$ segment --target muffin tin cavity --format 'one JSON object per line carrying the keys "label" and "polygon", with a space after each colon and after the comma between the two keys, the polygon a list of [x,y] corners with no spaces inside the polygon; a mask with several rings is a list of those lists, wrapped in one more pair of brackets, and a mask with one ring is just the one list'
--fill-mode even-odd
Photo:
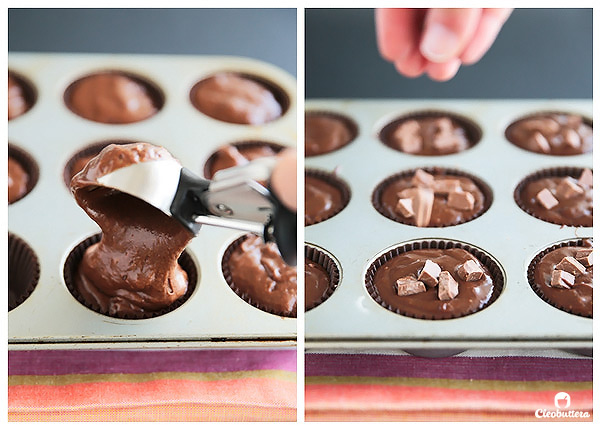
{"label": "muffin tin cavity", "polygon": [[578,227],[591,227],[593,223],[593,190],[592,186],[584,184],[579,180],[585,168],[575,167],[552,167],[535,172],[525,177],[516,187],[514,193],[514,200],[523,211],[540,220],[558,225],[562,225]]}
{"label": "muffin tin cavity", "polygon": [[517,119],[506,128],[505,137],[509,142],[522,149],[537,153],[558,156],[568,156],[591,152],[593,148],[592,134],[593,130],[593,122],[588,118],[578,114],[561,111],[541,111],[528,114]]}
{"label": "muffin tin cavity", "polygon": [[144,319],[160,316],[175,310],[188,300],[194,291],[198,280],[198,271],[192,258],[188,252],[184,251],[181,255],[178,261],[179,264],[187,274],[188,278],[188,288],[185,294],[165,309],[155,311],[151,311],[139,317],[120,317],[104,312],[96,305],[87,301],[78,288],[75,280],[80,263],[87,248],[100,241],[102,234],[97,234],[84,240],[72,249],[65,262],[63,273],[65,284],[70,293],[76,298],[79,303],[92,310],[103,315],[116,318],[125,319],[137,318]]}
{"label": "muffin tin cavity", "polygon": [[305,226],[313,225],[327,220],[335,216],[343,210],[349,203],[351,196],[350,188],[347,183],[334,173],[329,173],[325,171],[313,169],[307,169],[305,172]]}
{"label": "muffin tin cavity", "polygon": [[9,143],[8,148],[8,203],[12,204],[27,196],[36,185],[39,178],[39,168],[37,163],[31,155],[26,151],[16,146]]}
{"label": "muffin tin cavity", "polygon": [[21,238],[9,232],[8,237],[8,311],[11,311],[25,301],[31,294],[37,285],[40,277],[40,265],[36,254],[32,248]]}
{"label": "muffin tin cavity", "polygon": [[[81,303],[69,290],[75,256],[84,250],[73,251],[80,244],[100,232],[97,224],[82,210],[69,190],[73,165],[84,156],[91,156],[110,143],[146,142],[163,147],[186,168],[201,176],[207,159],[221,147],[237,142],[277,142],[277,149],[296,147],[296,80],[286,72],[272,65],[251,59],[225,56],[132,55],[100,54],[10,53],[9,69],[25,73],[37,89],[38,99],[33,110],[8,124],[8,141],[34,157],[39,167],[39,179],[33,191],[17,203],[8,206],[8,231],[26,240],[36,253],[41,269],[35,292],[8,314],[8,347],[73,348],[108,348],[146,345],[152,347],[168,344],[178,347],[203,347],[217,341],[224,346],[228,344],[268,347],[288,346],[296,340],[296,319],[276,316],[249,305],[233,293],[223,276],[221,265],[222,252],[241,232],[232,229],[204,226],[187,245],[180,264],[189,256],[193,262],[186,270],[193,279],[194,288],[174,307],[158,317],[127,319],[103,315]],[[190,104],[190,91],[196,82],[215,73],[215,70],[228,70],[264,78],[281,88],[289,98],[287,113],[265,126],[236,126],[204,116]],[[85,77],[107,71],[141,78],[155,97],[157,113],[147,119],[125,125],[94,122],[78,116],[65,106],[74,83]]]}
{"label": "muffin tin cavity", "polygon": [[214,119],[229,123],[251,125],[262,125],[273,121],[284,115],[290,107],[290,97],[283,88],[266,78],[251,74],[228,71],[223,71],[204,78],[196,83],[190,91],[190,100],[193,106],[204,114]]}
{"label": "muffin tin cavity", "polygon": [[359,131],[356,122],[346,116],[334,112],[326,111],[307,111],[305,114],[305,156],[307,157],[325,154],[338,150],[350,143],[357,137]]}
{"label": "muffin tin cavity", "polygon": [[[471,221],[482,215],[490,208],[493,198],[491,188],[482,180],[473,175],[454,169],[434,167],[425,168],[401,172],[387,178],[376,187],[372,195],[372,204],[379,213],[393,221],[409,225],[424,227],[445,227],[457,225]],[[427,177],[432,183],[424,183],[420,180],[421,175]],[[401,206],[400,199],[407,204],[408,213]],[[423,220],[425,210],[432,213]]]}
{"label": "muffin tin cavity", "polygon": [[477,144],[482,139],[482,129],[473,120],[455,113],[444,111],[426,110],[409,113],[401,116],[386,124],[379,133],[379,139],[387,146],[395,150],[414,155],[435,156],[448,155],[466,150]]}
{"label": "muffin tin cavity", "polygon": [[[406,243],[387,251],[375,259],[366,271],[365,286],[370,296],[381,306],[400,315],[429,320],[454,319],[478,312],[488,307],[497,299],[504,287],[504,277],[502,269],[496,261],[484,251],[466,243],[446,240],[427,240]],[[420,273],[427,270],[422,267],[428,259],[439,265],[442,271],[447,271],[455,282],[458,282],[458,294],[451,299],[447,297],[443,299],[438,298],[442,275],[440,273],[440,284],[436,284],[420,285],[424,290],[402,296],[392,283],[396,281],[395,274],[405,272],[415,279],[424,279]],[[462,278],[458,271],[463,262],[467,261],[473,257],[477,258],[476,264],[482,272],[481,277],[474,280]]]}
{"label": "muffin tin cavity", "polygon": [[165,101],[165,96],[162,90],[154,83],[144,77],[130,72],[119,70],[106,70],[88,74],[78,79],[70,84],[64,92],[64,101],[67,107],[75,114],[91,121],[109,124],[127,124],[142,121],[149,118],[162,109]]}
{"label": "muffin tin cavity", "polygon": [[29,79],[13,71],[9,70],[8,73],[8,120],[12,120],[23,115],[33,107],[36,102],[37,96],[37,92],[34,86]]}
{"label": "muffin tin cavity", "polygon": [[283,145],[271,142],[257,141],[245,141],[241,142],[237,142],[221,147],[210,155],[204,166],[204,177],[211,179],[217,171],[228,168],[244,164],[257,158],[269,156],[273,156],[280,152],[284,147]]}
{"label": "muffin tin cavity", "polygon": [[263,243],[260,238],[252,234],[246,234],[233,241],[224,252],[222,260],[222,267],[223,275],[227,283],[236,294],[249,304],[265,312],[285,317],[295,318],[297,314],[297,269],[286,264],[281,257],[274,243]]}
{"label": "muffin tin cavity", "polygon": [[[593,275],[593,265],[582,259],[574,263],[573,259],[565,266],[563,262],[564,257],[576,258],[579,251],[586,249],[593,250],[591,237],[558,242],[546,248],[535,256],[530,263],[527,270],[527,277],[529,284],[535,293],[545,302],[565,312],[591,319],[593,314],[593,289],[592,285]],[[558,286],[552,286],[552,275],[554,270],[566,270],[572,277],[573,284],[567,285],[558,280]],[[569,276],[563,272],[563,276]]]}
{"label": "muffin tin cavity", "polygon": [[309,244],[305,244],[305,311],[308,311],[320,305],[330,298],[335,291],[341,278],[341,270],[338,262],[333,256],[323,249]]}
{"label": "muffin tin cavity", "polygon": [[67,162],[63,171],[63,178],[66,186],[70,189],[70,184],[72,177],[82,170],[89,161],[99,153],[102,149],[111,144],[121,144],[136,143],[132,140],[109,140],[91,144],[76,152]]}

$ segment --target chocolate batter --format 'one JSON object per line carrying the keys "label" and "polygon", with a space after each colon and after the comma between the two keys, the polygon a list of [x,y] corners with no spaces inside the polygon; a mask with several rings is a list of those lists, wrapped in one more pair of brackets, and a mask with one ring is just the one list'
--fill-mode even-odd
{"label": "chocolate batter", "polygon": [[8,76],[8,121],[19,116],[26,112],[31,107],[31,103],[27,98],[25,91],[20,82],[9,73]]}
{"label": "chocolate batter", "polygon": [[546,254],[542,258],[536,265],[534,274],[535,284],[541,294],[554,306],[567,312],[591,318],[593,315],[593,266],[586,267],[585,273],[576,275],[575,280],[575,284],[569,289],[562,289],[549,286],[553,269],[560,263],[564,257],[575,257],[578,250],[589,249],[589,247],[564,246],[556,249]]}
{"label": "chocolate batter", "polygon": [[305,258],[305,310],[308,310],[314,307],[323,301],[325,293],[329,290],[330,284],[329,276],[326,270],[319,264],[313,261],[307,260]]}
{"label": "chocolate batter", "polygon": [[28,191],[28,186],[30,178],[29,175],[20,163],[15,159],[9,156],[8,159],[8,203],[10,204],[22,198]]}
{"label": "chocolate batter", "polygon": [[138,80],[117,72],[106,72],[87,76],[77,81],[67,90],[65,100],[68,107],[76,114],[90,120],[103,123],[120,124],[137,122],[148,118],[157,112],[158,108],[151,94],[152,89]]}
{"label": "chocolate batter", "polygon": [[339,188],[327,181],[318,177],[306,173],[305,180],[305,225],[308,226],[325,220],[333,216],[343,209],[345,205],[342,192]]}
{"label": "chocolate batter", "polygon": [[296,317],[297,309],[297,271],[295,267],[289,266],[283,261],[274,242],[264,244],[262,239],[253,235],[248,235],[246,239],[232,251],[226,263],[233,283],[231,287],[254,305],[268,312],[289,317]]}
{"label": "chocolate batter", "polygon": [[[439,227],[456,225],[467,222],[483,212],[486,201],[486,197],[478,186],[469,178],[464,176],[449,174],[437,173],[433,175],[436,180],[441,179],[451,179],[458,180],[463,191],[471,193],[474,198],[474,204],[472,209],[468,210],[463,210],[451,207],[447,204],[448,194],[435,193],[433,202],[433,206],[428,227]],[[396,211],[399,198],[398,194],[402,191],[414,187],[412,176],[408,175],[394,180],[386,185],[379,195],[378,210],[387,217],[401,223],[412,225],[416,225],[415,217],[403,217],[400,212]]]}
{"label": "chocolate batter", "polygon": [[[412,250],[401,254],[388,261],[376,270],[373,283],[376,292],[383,301],[401,314],[408,316],[425,319],[451,319],[467,315],[481,310],[491,299],[494,286],[489,270],[481,263],[485,275],[479,280],[467,282],[461,279],[457,274],[458,267],[468,260],[478,260],[470,253],[460,248],[452,248],[443,250],[435,249]],[[430,287],[424,292],[403,296],[397,294],[395,283],[397,279],[408,276],[416,276],[428,259],[438,264],[443,271],[448,271],[459,284],[458,295],[453,299],[444,301],[437,298],[437,287]]]}
{"label": "chocolate batter", "polygon": [[532,116],[519,120],[508,127],[506,131],[506,136],[509,141],[522,148],[532,152],[563,156],[568,155],[573,155],[590,152],[593,147],[593,132],[592,127],[585,123],[580,115],[549,113]]}
{"label": "chocolate batter", "polygon": [[447,116],[436,117],[409,118],[401,122],[392,130],[387,135],[385,143],[398,150],[416,155],[436,156],[450,154],[460,152],[471,147],[474,143],[469,140],[466,130],[458,121]]}
{"label": "chocolate batter", "polygon": [[191,100],[195,107],[208,116],[226,122],[241,124],[252,124],[257,125],[269,122],[281,116],[282,108],[272,92],[264,85],[254,80],[232,73],[218,73],[196,84],[191,93]]}
{"label": "chocolate batter", "polygon": [[540,204],[535,196],[542,190],[546,188],[555,194],[557,188],[564,177],[548,177],[532,181],[526,184],[521,189],[518,196],[519,203],[524,210],[536,217],[545,221],[560,225],[593,227],[593,188],[584,188],[583,194],[574,196],[567,199],[559,199],[557,205],[549,209],[547,209]]}
{"label": "chocolate batter", "polygon": [[177,260],[193,236],[182,224],[141,200],[111,189],[97,186],[97,179],[119,168],[136,163],[173,158],[165,149],[145,143],[136,143],[121,145],[111,144],[102,150],[99,155],[90,161],[83,170],[74,177],[71,183],[71,189],[78,203],[102,230],[102,240],[88,248],[78,269],[74,284],[90,306],[99,306],[101,312],[118,317],[141,317],[166,308],[186,293],[188,284],[187,273],[178,265]]}
{"label": "chocolate batter", "polygon": [[336,150],[348,144],[355,136],[344,120],[336,116],[328,114],[310,113],[305,115],[305,156],[313,156],[328,153]]}
{"label": "chocolate batter", "polygon": [[221,148],[211,156],[205,168],[205,173],[210,180],[217,171],[224,169],[246,164],[254,159],[263,157],[274,156],[280,151],[280,148],[277,149],[273,146],[268,144],[252,143],[246,143],[248,144],[228,145]]}

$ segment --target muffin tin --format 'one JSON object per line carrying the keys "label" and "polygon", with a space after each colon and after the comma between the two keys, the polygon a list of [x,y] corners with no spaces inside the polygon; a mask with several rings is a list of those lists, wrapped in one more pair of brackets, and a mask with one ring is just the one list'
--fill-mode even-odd
{"label": "muffin tin", "polygon": [[[305,228],[305,243],[326,249],[340,262],[341,282],[329,299],[305,314],[305,346],[310,350],[402,349],[426,356],[441,356],[472,348],[565,348],[590,351],[592,345],[593,321],[552,307],[538,297],[527,282],[527,266],[539,252],[557,242],[592,236],[592,227],[562,227],[533,218],[518,207],[513,195],[516,186],[529,174],[550,167],[592,167],[592,153],[570,156],[552,156],[528,152],[507,141],[503,132],[511,123],[527,114],[548,110],[575,113],[592,118],[592,100],[315,100],[306,101],[306,112],[319,111],[345,115],[358,124],[358,136],[354,141],[334,152],[306,158],[306,168],[335,172],[350,186],[351,198],[348,205],[332,218]],[[461,318],[446,320],[419,320],[394,313],[376,303],[365,287],[365,276],[373,261],[390,250],[408,243],[429,241],[438,239],[458,241],[480,249],[498,263],[504,275],[503,289],[496,301],[481,311]],[[420,228],[395,222],[381,215],[371,203],[373,191],[380,183],[392,175],[420,167],[439,167],[460,170],[478,177],[490,186],[493,198],[489,209],[478,218],[456,226]],[[482,138],[476,145],[460,153],[441,156],[422,156],[406,154],[386,146],[379,138],[379,133],[388,124],[402,116],[423,111],[443,111],[470,119],[481,128]]]}
{"label": "muffin tin", "polygon": [[[31,155],[39,167],[39,179],[32,192],[8,207],[8,231],[15,234],[29,244],[37,256],[40,266],[39,282],[31,295],[8,314],[8,341],[11,348],[48,347],[127,347],[133,344],[184,346],[229,345],[289,346],[296,340],[296,319],[281,317],[261,311],[244,301],[227,285],[221,270],[221,260],[226,247],[245,232],[207,226],[203,227],[187,248],[198,270],[198,284],[188,300],[175,310],[157,317],[139,320],[126,320],[101,315],[80,304],[66,288],[63,273],[66,258],[77,244],[99,232],[99,228],[76,203],[65,183],[64,168],[74,154],[89,145],[110,140],[143,141],[166,147],[187,168],[202,176],[206,160],[220,146],[242,141],[261,141],[292,147],[296,146],[296,83],[293,77],[274,66],[251,59],[232,57],[198,56],[10,53],[7,67],[25,78],[35,86],[37,101],[30,110],[8,123],[8,141]],[[141,76],[157,86],[165,96],[164,104],[158,113],[144,121],[121,125],[97,123],[81,118],[70,111],[64,103],[64,92],[72,82],[87,74],[107,69],[123,71]],[[289,96],[289,107],[283,116],[265,125],[254,126],[225,123],[205,116],[190,103],[190,89],[204,77],[219,71],[233,71],[261,77],[279,86]]]}

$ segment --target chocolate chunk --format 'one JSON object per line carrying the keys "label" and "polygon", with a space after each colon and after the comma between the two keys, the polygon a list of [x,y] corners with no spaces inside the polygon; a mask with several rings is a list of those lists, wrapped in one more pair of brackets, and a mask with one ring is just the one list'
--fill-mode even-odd
{"label": "chocolate chunk", "polygon": [[574,275],[577,275],[585,273],[585,267],[572,256],[568,256],[563,258],[559,264],[557,264],[556,269],[565,271],[570,273]]}
{"label": "chocolate chunk", "polygon": [[458,147],[460,143],[458,136],[451,134],[443,134],[436,136],[433,140],[433,147],[439,150],[450,150],[454,149]]}
{"label": "chocolate chunk", "polygon": [[557,198],[561,200],[571,198],[577,195],[580,195],[584,193],[584,190],[577,184],[573,178],[569,177],[564,177],[561,181],[556,189]]}
{"label": "chocolate chunk", "polygon": [[413,204],[413,200],[410,198],[402,198],[398,200],[398,203],[396,207],[396,211],[406,218],[409,218],[414,216]]}
{"label": "chocolate chunk", "polygon": [[581,139],[579,135],[575,130],[571,129],[565,129],[562,134],[564,142],[569,146],[573,148],[579,148],[581,145]]}
{"label": "chocolate chunk", "polygon": [[551,282],[551,287],[563,289],[570,289],[575,282],[575,276],[572,274],[562,270],[555,269],[552,273]]}
{"label": "chocolate chunk", "polygon": [[425,283],[429,287],[433,287],[438,284],[438,278],[441,271],[440,266],[436,263],[430,260],[426,260],[424,265],[417,279]]}
{"label": "chocolate chunk", "polygon": [[468,260],[460,265],[457,271],[457,273],[462,280],[469,281],[476,281],[481,279],[484,274],[484,272],[480,265],[474,260]]}
{"label": "chocolate chunk", "polygon": [[452,276],[448,271],[442,271],[439,276],[438,291],[438,298],[441,300],[450,300],[455,298],[459,294],[458,287],[458,283]]}
{"label": "chocolate chunk", "polygon": [[416,120],[409,120],[400,125],[394,132],[393,137],[399,144],[401,151],[408,153],[416,153],[422,150],[423,144],[422,138],[419,134],[420,126]]}
{"label": "chocolate chunk", "polygon": [[450,192],[448,196],[448,205],[453,208],[461,210],[472,210],[474,206],[475,200],[474,196],[470,192],[459,191],[457,192]]}
{"label": "chocolate chunk", "polygon": [[558,201],[553,195],[549,189],[545,188],[544,187],[536,196],[536,198],[541,205],[545,208],[549,210],[556,206],[559,202]]}
{"label": "chocolate chunk", "polygon": [[403,277],[396,280],[396,287],[398,296],[403,296],[412,295],[418,293],[425,292],[426,288],[424,283],[415,279],[414,277]]}
{"label": "chocolate chunk", "polygon": [[544,135],[539,132],[535,132],[532,137],[532,142],[534,146],[535,147],[543,152],[549,152],[552,150],[548,141],[544,136]]}
{"label": "chocolate chunk", "polygon": [[585,168],[582,172],[578,180],[578,184],[583,187],[585,188],[589,188],[593,187],[593,174],[591,169]]}
{"label": "chocolate chunk", "polygon": [[412,179],[412,184],[418,187],[430,187],[434,185],[435,180],[433,175],[421,169],[417,169]]}
{"label": "chocolate chunk", "polygon": [[544,134],[548,134],[548,135],[557,133],[560,129],[560,125],[554,120],[550,118],[539,118],[537,119],[532,119],[526,120],[523,124],[523,128],[532,131],[538,131]]}
{"label": "chocolate chunk", "polygon": [[583,266],[587,267],[591,267],[593,264],[593,250],[591,249],[587,249],[578,251],[577,252],[575,257],[578,262],[580,262]]}
{"label": "chocolate chunk", "polygon": [[434,181],[433,186],[434,192],[437,194],[448,194],[452,192],[457,192],[462,191],[461,185],[459,180],[455,179],[438,179]]}

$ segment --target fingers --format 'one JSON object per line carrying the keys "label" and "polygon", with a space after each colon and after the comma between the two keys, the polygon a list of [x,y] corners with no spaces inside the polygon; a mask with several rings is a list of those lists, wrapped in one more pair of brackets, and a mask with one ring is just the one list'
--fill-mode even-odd
{"label": "fingers", "polygon": [[278,155],[278,161],[273,170],[271,176],[271,186],[276,195],[283,204],[289,209],[293,211],[297,211],[297,194],[296,190],[297,157],[295,149],[286,149]]}
{"label": "fingers", "polygon": [[471,41],[465,49],[460,58],[463,63],[468,65],[473,64],[480,60],[494,42],[501,28],[512,12],[512,9],[483,9],[478,27]]}
{"label": "fingers", "polygon": [[382,56],[387,60],[394,63],[403,61],[418,45],[420,32],[417,26],[419,19],[417,19],[419,12],[414,9],[376,9],[375,13],[377,41],[379,50]]}
{"label": "fingers", "polygon": [[432,80],[441,81],[445,81],[449,80],[455,76],[459,69],[461,65],[461,61],[458,59],[454,59],[444,63],[429,63],[426,69],[428,75]]}
{"label": "fingers", "polygon": [[423,74],[426,69],[428,63],[426,59],[421,55],[419,51],[415,48],[403,59],[399,61],[393,62],[398,72],[410,78],[414,78],[418,77]]}
{"label": "fingers", "polygon": [[477,28],[481,16],[482,10],[477,8],[468,8],[466,9],[430,9],[425,18],[422,38],[420,42],[420,50],[423,56],[432,63],[444,63],[459,57],[471,40]]}

